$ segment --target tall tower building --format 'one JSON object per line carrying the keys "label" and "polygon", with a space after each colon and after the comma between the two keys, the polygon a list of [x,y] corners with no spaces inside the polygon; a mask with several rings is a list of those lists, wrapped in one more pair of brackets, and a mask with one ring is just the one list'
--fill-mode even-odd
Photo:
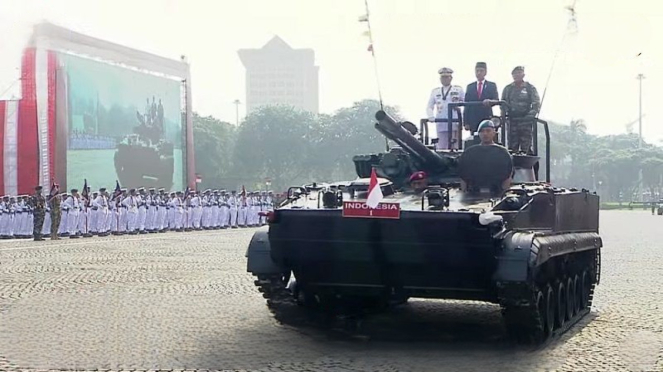
{"label": "tall tower building", "polygon": [[284,104],[315,113],[319,111],[318,77],[319,73],[319,67],[315,65],[313,49],[294,49],[279,37],[275,36],[260,49],[239,49],[238,54],[246,70],[246,100],[247,114],[264,105]]}

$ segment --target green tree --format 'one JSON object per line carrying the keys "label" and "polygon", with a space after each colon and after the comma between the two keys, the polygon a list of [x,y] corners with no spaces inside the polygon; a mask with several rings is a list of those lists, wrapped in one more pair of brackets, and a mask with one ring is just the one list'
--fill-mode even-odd
{"label": "green tree", "polygon": [[234,146],[236,133],[233,125],[216,119],[211,116],[203,117],[194,112],[193,116],[194,146],[194,152],[196,168],[196,172],[202,176],[202,181],[201,188],[227,188],[233,186],[229,181],[231,177]]}
{"label": "green tree", "polygon": [[[322,120],[322,141],[318,153],[327,161],[324,165],[324,171],[327,176],[333,176],[325,181],[351,179],[356,177],[352,159],[354,155],[384,152],[386,148],[385,137],[374,128],[376,112],[381,109],[379,102],[374,100],[363,100],[355,103],[350,107],[338,109],[332,117],[326,117]],[[386,106],[384,110],[398,120],[402,120],[397,107]]]}
{"label": "green tree", "polygon": [[315,181],[310,172],[312,165],[318,161],[313,150],[321,140],[321,129],[315,116],[309,112],[297,110],[289,106],[277,105],[262,107],[248,115],[238,130],[234,154],[233,176],[231,180],[236,188],[242,185],[255,188],[263,185],[266,178],[272,179],[273,188],[281,190],[293,185],[297,185]]}

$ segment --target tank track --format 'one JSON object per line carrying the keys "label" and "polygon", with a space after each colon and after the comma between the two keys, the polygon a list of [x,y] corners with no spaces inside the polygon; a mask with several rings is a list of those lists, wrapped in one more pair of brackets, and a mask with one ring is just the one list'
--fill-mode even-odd
{"label": "tank track", "polygon": [[[581,271],[572,272],[559,278],[550,278],[547,283],[540,284],[510,283],[500,283],[500,302],[503,318],[508,334],[512,340],[519,344],[542,345],[554,338],[558,338],[576,324],[589,313],[592,305],[595,289],[600,277],[600,250],[598,250],[591,267]],[[548,305],[548,294],[550,290],[552,295],[552,319],[546,316],[551,309]],[[568,299],[570,295],[573,300],[569,303]]]}
{"label": "tank track", "polygon": [[263,298],[267,299],[267,305],[271,310],[276,311],[286,307],[296,306],[297,302],[291,291],[287,287],[289,275],[286,280],[286,276],[277,274],[278,275],[257,275],[257,279],[253,282],[262,294]]}

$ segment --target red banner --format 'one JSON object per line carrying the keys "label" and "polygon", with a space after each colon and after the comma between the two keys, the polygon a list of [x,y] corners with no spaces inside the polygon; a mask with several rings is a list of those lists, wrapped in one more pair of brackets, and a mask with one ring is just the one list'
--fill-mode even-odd
{"label": "red banner", "polygon": [[400,219],[400,205],[397,203],[379,203],[376,208],[370,208],[364,201],[344,201],[342,216],[346,217],[367,218]]}

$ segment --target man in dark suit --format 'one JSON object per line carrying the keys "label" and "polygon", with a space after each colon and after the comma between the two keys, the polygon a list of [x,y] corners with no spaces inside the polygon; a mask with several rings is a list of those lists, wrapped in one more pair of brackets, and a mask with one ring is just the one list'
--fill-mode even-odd
{"label": "man in dark suit", "polygon": [[498,90],[495,83],[485,80],[487,72],[487,66],[485,62],[477,62],[475,69],[475,75],[477,80],[467,86],[465,98],[465,102],[483,102],[484,106],[466,106],[464,110],[464,117],[465,129],[475,133],[480,122],[486,119],[490,119],[493,113],[491,104],[499,100]]}

